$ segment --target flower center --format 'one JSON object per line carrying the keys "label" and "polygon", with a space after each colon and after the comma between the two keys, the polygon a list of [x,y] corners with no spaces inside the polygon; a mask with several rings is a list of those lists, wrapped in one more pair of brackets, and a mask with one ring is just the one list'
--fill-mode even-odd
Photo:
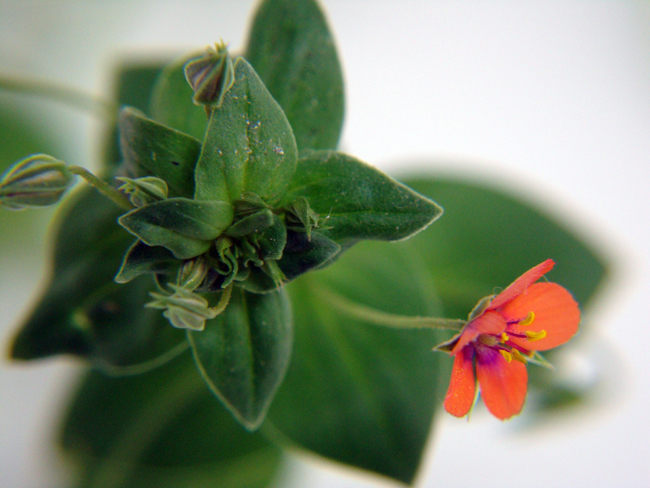
{"label": "flower center", "polygon": [[[537,331],[529,331],[517,332],[508,330],[503,332],[499,335],[493,334],[481,334],[478,339],[480,343],[494,350],[498,351],[505,360],[509,363],[514,360],[527,364],[527,356],[530,356],[534,353],[517,344],[510,342],[511,338],[525,339],[532,342],[545,338],[547,334],[545,330]],[[531,325],[535,319],[535,313],[531,310],[523,319],[508,321],[508,325],[516,324],[521,327],[526,327]]]}

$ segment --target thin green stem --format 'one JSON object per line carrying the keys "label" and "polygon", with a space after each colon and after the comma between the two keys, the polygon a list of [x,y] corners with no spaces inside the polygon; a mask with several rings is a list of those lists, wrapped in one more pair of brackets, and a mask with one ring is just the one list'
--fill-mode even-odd
{"label": "thin green stem", "polygon": [[226,308],[229,303],[231,297],[233,285],[230,285],[226,288],[225,288],[218,304],[214,307],[210,308],[210,310],[216,312],[217,315],[221,314]]}
{"label": "thin green stem", "polygon": [[321,295],[328,303],[340,311],[344,312],[356,318],[373,323],[377,325],[401,329],[443,329],[459,331],[467,322],[460,319],[450,319],[434,317],[423,317],[403,316],[389,313],[357,303],[342,296],[326,288],[319,288],[317,293]]}
{"label": "thin green stem", "polygon": [[132,210],[136,207],[125,197],[117,190],[84,168],[76,165],[67,166],[70,172],[83,178],[93,187],[103,195],[125,210]]}
{"label": "thin green stem", "polygon": [[183,341],[163,354],[151,360],[137,364],[124,366],[114,365],[108,363],[100,365],[101,369],[108,375],[114,377],[124,377],[142,374],[157,368],[169,362],[187,350],[190,346],[187,341]]}
{"label": "thin green stem", "polygon": [[66,104],[97,115],[106,120],[112,123],[115,119],[119,108],[115,102],[97,97],[77,89],[49,82],[28,79],[2,74],[0,72],[0,90],[10,91],[14,92],[40,96],[61,102]]}

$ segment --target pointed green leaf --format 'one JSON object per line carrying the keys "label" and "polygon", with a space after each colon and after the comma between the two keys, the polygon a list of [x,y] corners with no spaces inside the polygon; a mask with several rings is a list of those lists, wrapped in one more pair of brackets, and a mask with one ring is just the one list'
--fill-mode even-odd
{"label": "pointed green leaf", "polygon": [[154,176],[163,179],[169,187],[171,197],[177,196],[191,198],[194,194],[194,170],[201,148],[200,141],[179,131],[159,124],[147,118],[140,112],[127,106],[120,113],[118,122],[120,134],[121,151],[125,166],[129,174],[135,177]]}
{"label": "pointed green leaf", "polygon": [[174,198],[160,201],[132,211],[119,218],[120,225],[150,246],[162,246],[168,248],[178,259],[188,259],[203,253],[210,247],[211,241],[222,234],[232,223],[234,212],[233,206],[226,202],[212,201],[199,201],[182,198]]}
{"label": "pointed green leaf", "polygon": [[120,269],[115,278],[116,282],[122,284],[127,283],[139,276],[148,273],[167,273],[172,269],[178,265],[178,261],[170,251],[160,246],[149,246],[145,244],[140,240],[136,240],[126,253]]}
{"label": "pointed green leaf", "polygon": [[306,198],[311,208],[323,218],[328,230],[322,230],[323,234],[334,240],[346,248],[362,239],[385,240],[391,241],[404,239],[422,230],[441,215],[442,209],[434,202],[420,195],[376,169],[350,156],[331,151],[311,151],[299,159],[297,169],[288,191],[283,199],[283,205],[289,205],[300,197]]}
{"label": "pointed green leaf", "polygon": [[606,264],[602,256],[559,221],[542,213],[532,206],[498,190],[458,180],[421,177],[406,180],[410,186],[441,203],[446,209],[445,217],[434,227],[416,236],[412,241],[423,256],[447,311],[453,317],[465,317],[479,298],[492,293],[495,286],[506,286],[523,272],[551,257],[557,264],[548,278],[570,290],[580,304],[584,306],[602,282],[606,273]]}
{"label": "pointed green leaf", "polygon": [[358,307],[371,307],[382,312],[412,316],[438,316],[440,311],[431,282],[419,257],[408,243],[390,244],[365,242],[348,251],[335,265],[317,273],[310,273],[288,286],[294,312],[295,342],[290,368],[269,412],[271,424],[292,442],[321,456],[386,476],[410,484],[417,472],[435,411],[441,404],[449,379],[449,358],[430,349],[449,335],[431,330],[415,329],[402,330],[375,324]]}
{"label": "pointed green leaf", "polygon": [[184,67],[189,60],[201,55],[201,53],[193,53],[177,60],[166,67],[161,73],[155,85],[151,98],[150,109],[151,117],[159,123],[177,130],[203,141],[208,121],[204,108],[196,105],[192,101],[194,93],[185,76]]}
{"label": "pointed green leaf", "polygon": [[229,305],[221,315],[207,322],[204,330],[200,332],[188,331],[188,337],[198,366],[209,386],[241,423],[250,431],[259,427],[274,396],[284,377],[289,361],[293,339],[291,310],[284,290],[262,295],[249,293],[237,288],[233,292]]}
{"label": "pointed green leaf", "polygon": [[265,488],[270,486],[281,465],[282,452],[259,435],[246,432],[219,403],[205,386],[190,356],[186,355],[155,371],[127,378],[110,378],[96,372],[89,373],[80,384],[66,418],[60,438],[67,458],[76,469],[76,488],[105,486],[128,488],[156,487],[161,488],[193,487]]}
{"label": "pointed green leaf", "polygon": [[249,235],[257,232],[261,232],[273,225],[274,221],[274,215],[271,210],[265,209],[241,219],[226,230],[226,235],[237,238]]}
{"label": "pointed green leaf", "polygon": [[344,103],[342,71],[337,57],[336,48],[324,17],[314,0],[266,0],[260,7],[255,17],[245,57],[249,60],[273,96],[283,108],[293,129],[299,149],[333,149],[337,147],[343,123]]}
{"label": "pointed green leaf", "polygon": [[225,96],[221,108],[213,110],[200,157],[196,167],[196,199],[208,200],[238,201],[246,192],[254,193],[268,203],[278,200],[285,191],[296,168],[297,150],[292,130],[282,110],[249,64],[240,57],[235,64],[235,83]]}
{"label": "pointed green leaf", "polygon": [[151,279],[147,277],[136,279],[125,285],[116,284],[113,279],[133,238],[115,222],[122,210],[93,190],[86,189],[72,197],[62,208],[54,252],[54,265],[46,289],[14,340],[11,357],[27,360],[58,354],[72,354],[86,357],[107,368],[136,366],[170,357],[184,339],[183,333],[172,328],[159,312],[142,308],[154,286]]}

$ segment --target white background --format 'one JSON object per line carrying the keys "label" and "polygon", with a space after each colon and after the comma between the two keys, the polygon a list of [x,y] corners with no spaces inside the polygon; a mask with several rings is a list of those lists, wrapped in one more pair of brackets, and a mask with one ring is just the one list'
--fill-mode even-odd
{"label": "white background", "polygon": [[[567,221],[579,234],[590,239],[612,263],[614,274],[587,317],[595,332],[576,341],[575,360],[563,366],[587,381],[600,381],[600,400],[594,408],[521,430],[516,422],[502,423],[479,411],[469,423],[446,416],[435,434],[418,486],[499,487],[514,484],[535,487],[639,487],[650,486],[649,448],[650,369],[647,364],[650,325],[648,319],[650,230],[648,189],[650,166],[650,3],[638,1],[523,1],[323,0],[345,69],[347,106],[343,143],[345,151],[394,174],[414,167],[444,174],[451,173],[505,187]],[[0,0],[0,70],[52,79],[98,93],[108,93],[111,62],[130,51],[146,56],[157,51],[182,53],[224,38],[235,52],[244,42],[253,1],[162,1]],[[70,359],[56,359],[27,365],[11,364],[4,356],[0,365],[0,487],[62,487],[57,457],[50,449],[54,426],[78,365]],[[0,345],[6,350],[10,337],[36,292],[42,256],[25,264],[3,257],[0,285]],[[294,487],[372,487],[377,483],[352,472],[297,460],[284,477]],[[56,109],[60,140],[78,146],[67,153],[70,164],[88,164],[97,148],[85,142],[97,131],[97,124],[66,109]]]}

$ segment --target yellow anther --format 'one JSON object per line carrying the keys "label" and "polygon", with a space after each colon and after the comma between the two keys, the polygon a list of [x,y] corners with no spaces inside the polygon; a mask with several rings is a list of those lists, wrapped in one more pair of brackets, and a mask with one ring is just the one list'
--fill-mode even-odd
{"label": "yellow anther", "polygon": [[524,364],[527,364],[527,359],[516,349],[512,349],[511,351],[511,355],[513,359],[518,361]]}
{"label": "yellow anther", "polygon": [[508,341],[510,339],[508,335],[504,332],[502,332],[501,337],[501,342],[504,343]]}
{"label": "yellow anther", "polygon": [[511,362],[513,358],[511,354],[507,351],[502,349],[498,351],[500,352],[500,353],[509,364]]}
{"label": "yellow anther", "polygon": [[535,341],[540,340],[545,338],[547,334],[545,330],[542,330],[538,332],[526,331],[525,334],[526,336],[529,341]]}
{"label": "yellow anther", "polygon": [[526,317],[518,323],[522,326],[527,326],[533,323],[535,316],[534,312],[530,311]]}

